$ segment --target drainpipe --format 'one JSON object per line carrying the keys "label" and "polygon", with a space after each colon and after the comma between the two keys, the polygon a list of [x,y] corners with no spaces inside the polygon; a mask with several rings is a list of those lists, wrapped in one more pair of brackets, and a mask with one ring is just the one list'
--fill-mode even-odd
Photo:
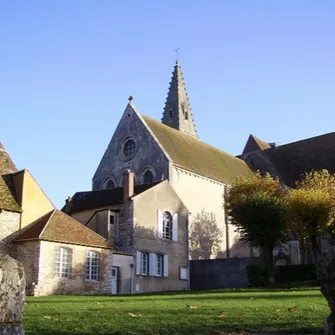
{"label": "drainpipe", "polygon": [[[226,208],[224,210],[225,216],[224,214],[225,220],[226,234],[226,258],[230,258],[230,253],[229,236],[229,219]],[[224,200],[226,203],[227,193],[227,185],[224,185]]]}
{"label": "drainpipe", "polygon": [[131,272],[131,284],[130,293],[133,294],[134,292],[134,276],[133,272],[134,264],[132,264],[134,263],[130,264]]}

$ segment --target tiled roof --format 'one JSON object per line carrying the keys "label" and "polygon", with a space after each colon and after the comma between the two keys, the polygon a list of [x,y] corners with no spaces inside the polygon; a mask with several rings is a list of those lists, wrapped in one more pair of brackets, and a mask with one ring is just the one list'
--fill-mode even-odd
{"label": "tiled roof", "polygon": [[0,141],[0,209],[17,212],[21,212],[21,209],[16,200],[9,187],[10,185],[6,183],[11,181],[9,174],[17,171],[17,168],[4,148]]}
{"label": "tiled roof", "polygon": [[14,239],[14,242],[17,242],[31,240],[41,240],[64,243],[111,249],[113,245],[108,241],[93,231],[66,214],[56,209],[55,209],[36,221]]}
{"label": "tiled roof", "polygon": [[264,150],[270,148],[270,145],[264,141],[251,134],[249,137],[242,154],[244,154],[259,150]]}
{"label": "tiled roof", "polygon": [[0,174],[7,174],[13,172],[17,172],[17,168],[10,157],[7,152],[3,146],[1,142],[0,143]]}
{"label": "tiled roof", "polygon": [[[118,188],[105,189],[93,191],[80,192],[76,192],[73,196],[71,200],[71,207],[64,206],[61,210],[70,215],[79,212],[106,206],[113,205],[123,204],[124,200],[123,195],[123,187],[116,187]],[[152,183],[135,185],[134,190],[135,195],[139,194],[161,182],[156,182]]]}
{"label": "tiled roof", "polygon": [[226,183],[230,183],[233,178],[240,176],[248,176],[253,173],[244,161],[209,145],[197,139],[172,128],[161,123],[144,115],[141,115],[143,119],[156,138],[175,164],[187,170],[214,180]]}
{"label": "tiled roof", "polygon": [[326,169],[331,173],[335,173],[335,132],[326,134],[311,138],[306,139],[269,149],[264,150],[264,153],[268,156],[272,163],[277,169],[282,176],[288,176],[283,181],[289,186],[294,186],[294,181],[299,180],[304,173],[314,170],[319,170]]}

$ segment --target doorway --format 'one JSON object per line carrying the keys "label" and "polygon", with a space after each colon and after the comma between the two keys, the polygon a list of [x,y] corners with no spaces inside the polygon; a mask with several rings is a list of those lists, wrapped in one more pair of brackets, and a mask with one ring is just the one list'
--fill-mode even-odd
{"label": "doorway", "polygon": [[117,294],[118,292],[118,276],[119,268],[117,266],[113,266],[112,271],[112,294]]}

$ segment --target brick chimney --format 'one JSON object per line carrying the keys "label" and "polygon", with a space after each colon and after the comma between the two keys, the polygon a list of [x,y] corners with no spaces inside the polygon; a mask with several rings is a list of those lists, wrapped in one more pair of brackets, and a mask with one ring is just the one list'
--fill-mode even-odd
{"label": "brick chimney", "polygon": [[124,174],[124,191],[123,189],[124,195],[124,203],[126,203],[129,199],[130,197],[134,195],[134,173],[129,170],[127,170]]}

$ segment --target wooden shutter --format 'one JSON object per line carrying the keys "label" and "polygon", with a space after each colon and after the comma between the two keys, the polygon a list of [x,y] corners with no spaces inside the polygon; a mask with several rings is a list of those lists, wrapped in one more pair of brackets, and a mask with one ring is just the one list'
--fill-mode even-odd
{"label": "wooden shutter", "polygon": [[149,258],[150,258],[149,263],[149,273],[151,276],[155,276],[157,272],[157,268],[156,270],[157,265],[156,254],[152,253],[148,254],[150,255]]}
{"label": "wooden shutter", "polygon": [[158,223],[157,227],[158,233],[157,237],[161,239],[163,235],[162,232],[163,234],[163,214],[162,210],[158,209]]}
{"label": "wooden shutter", "polygon": [[136,251],[136,274],[139,275],[141,274],[141,253],[140,251]]}
{"label": "wooden shutter", "polygon": [[168,277],[168,271],[169,267],[168,260],[168,255],[164,255],[164,277]]}
{"label": "wooden shutter", "polygon": [[178,213],[176,213],[173,215],[172,230],[172,240],[174,241],[178,241]]}

